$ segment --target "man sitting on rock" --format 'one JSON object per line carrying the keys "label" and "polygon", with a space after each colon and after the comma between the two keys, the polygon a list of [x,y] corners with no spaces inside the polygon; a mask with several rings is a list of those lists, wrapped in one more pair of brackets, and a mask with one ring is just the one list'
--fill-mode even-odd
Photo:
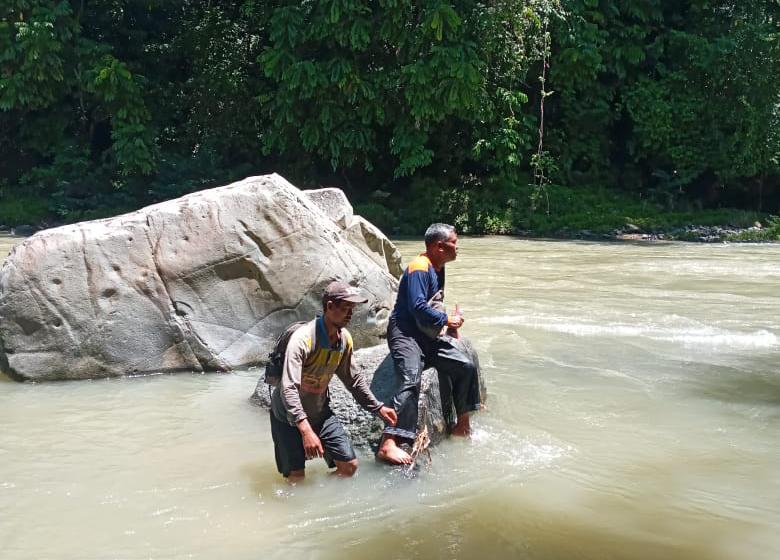
{"label": "man sitting on rock", "polygon": [[451,395],[443,395],[443,402],[454,402],[457,420],[451,431],[453,435],[466,436],[470,434],[469,412],[481,409],[481,400],[477,367],[453,340],[464,320],[457,307],[455,314],[449,315],[437,304],[437,298],[443,297],[445,278],[445,263],[456,260],[458,238],[453,226],[434,222],[425,233],[426,251],[412,260],[402,276],[395,306],[388,324],[387,338],[396,371],[403,381],[392,402],[398,416],[397,424],[386,427],[377,455],[378,459],[394,464],[410,464],[413,457],[399,445],[405,441],[413,441],[416,436],[418,421],[418,404],[422,372],[425,367],[435,366],[443,381],[442,390],[447,392],[451,388]]}
{"label": "man sitting on rock", "polygon": [[394,425],[397,419],[396,412],[377,400],[364,377],[353,373],[351,367],[353,343],[350,333],[345,328],[351,319],[354,305],[368,302],[357,289],[342,282],[332,282],[326,289],[323,296],[324,315],[300,327],[291,336],[286,350],[281,380],[271,396],[271,426],[278,471],[291,482],[301,481],[305,475],[305,461],[322,456],[338,476],[350,477],[356,472],[358,463],[353,447],[340,422],[330,409],[328,385],[335,372],[360,405],[369,411],[379,414],[387,424]]}

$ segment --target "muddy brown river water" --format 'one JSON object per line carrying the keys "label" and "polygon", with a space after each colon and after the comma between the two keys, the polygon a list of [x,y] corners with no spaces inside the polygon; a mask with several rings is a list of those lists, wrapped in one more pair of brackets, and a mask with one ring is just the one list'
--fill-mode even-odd
{"label": "muddy brown river water", "polygon": [[[412,479],[374,462],[364,451],[356,479],[332,480],[323,465],[312,465],[307,483],[289,488],[275,471],[267,413],[247,403],[260,373],[254,369],[227,375],[166,375],[66,383],[22,384],[0,378],[0,538],[3,559],[77,559],[440,558],[603,559],[777,560],[780,547],[780,245],[633,244],[538,241],[488,237],[462,239],[459,259],[448,266],[448,303],[460,302],[466,318],[464,330],[479,350],[490,394],[487,411],[475,417],[473,441],[446,442],[434,450],[432,466]],[[421,244],[404,240],[398,244],[407,260]],[[0,259],[17,240],[0,237]]]}

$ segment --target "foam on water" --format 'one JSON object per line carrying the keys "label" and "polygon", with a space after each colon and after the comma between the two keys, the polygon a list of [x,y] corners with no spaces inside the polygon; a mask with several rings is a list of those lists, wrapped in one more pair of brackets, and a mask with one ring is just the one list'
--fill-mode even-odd
{"label": "foam on water", "polygon": [[569,445],[563,445],[554,441],[548,436],[533,437],[495,428],[488,426],[477,426],[472,432],[470,454],[481,454],[488,450],[494,454],[493,461],[499,458],[504,465],[519,468],[525,471],[537,471],[552,467],[563,459],[575,453],[575,449]]}
{"label": "foam on water", "polygon": [[694,347],[698,346],[727,351],[732,350],[760,349],[773,350],[780,346],[777,335],[763,329],[747,332],[743,332],[704,325],[696,327],[688,326],[683,327],[663,326],[649,323],[641,324],[632,324],[616,322],[595,322],[575,320],[570,317],[547,315],[525,315],[519,314],[476,319],[482,324],[495,325],[513,325],[582,337],[620,337],[647,338],[652,340],[679,343],[685,346]]}

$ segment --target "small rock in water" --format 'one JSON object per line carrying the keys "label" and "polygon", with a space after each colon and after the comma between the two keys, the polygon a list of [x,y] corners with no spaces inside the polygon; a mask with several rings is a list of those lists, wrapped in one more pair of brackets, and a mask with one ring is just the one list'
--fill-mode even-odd
{"label": "small rock in water", "polygon": [[13,235],[26,236],[32,235],[35,231],[34,227],[30,225],[20,225],[10,230]]}

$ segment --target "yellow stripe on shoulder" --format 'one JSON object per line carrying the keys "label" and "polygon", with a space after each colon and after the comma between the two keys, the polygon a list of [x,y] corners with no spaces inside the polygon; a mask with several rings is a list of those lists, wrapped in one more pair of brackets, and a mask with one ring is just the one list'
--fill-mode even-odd
{"label": "yellow stripe on shoulder", "polygon": [[407,268],[407,270],[409,273],[421,271],[426,272],[429,270],[431,263],[427,256],[423,255],[418,255],[411,260]]}
{"label": "yellow stripe on shoulder", "polygon": [[350,332],[345,329],[343,329],[342,333],[343,333],[345,340],[345,348],[349,349],[353,348],[353,340]]}

